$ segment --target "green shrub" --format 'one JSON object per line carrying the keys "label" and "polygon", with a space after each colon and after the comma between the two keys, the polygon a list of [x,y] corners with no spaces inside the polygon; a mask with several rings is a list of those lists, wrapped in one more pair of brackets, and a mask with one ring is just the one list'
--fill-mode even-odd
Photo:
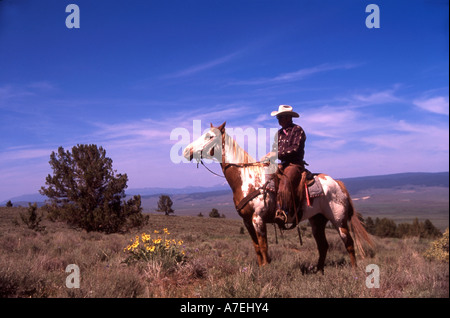
{"label": "green shrub", "polygon": [[30,202],[26,213],[24,214],[20,213],[20,216],[23,223],[27,225],[28,228],[37,231],[44,231],[45,227],[40,225],[43,215],[38,215],[37,212],[37,204],[35,203],[32,205]]}
{"label": "green shrub", "polygon": [[104,149],[95,145],[79,145],[72,148],[72,152],[66,151],[61,147],[50,155],[50,164],[54,173],[46,178],[46,187],[41,187],[40,193],[47,196],[52,202],[46,206],[50,220],[63,220],[70,224],[84,229],[88,231],[98,231],[110,233],[126,231],[133,227],[144,225],[148,218],[142,215],[141,200],[140,196],[135,196],[127,201],[123,200],[126,196],[125,191],[128,179],[127,174],[116,174],[112,167],[112,159],[108,158]]}
{"label": "green shrub", "polygon": [[220,218],[220,214],[216,208],[213,208],[209,214],[209,217],[214,218]]}

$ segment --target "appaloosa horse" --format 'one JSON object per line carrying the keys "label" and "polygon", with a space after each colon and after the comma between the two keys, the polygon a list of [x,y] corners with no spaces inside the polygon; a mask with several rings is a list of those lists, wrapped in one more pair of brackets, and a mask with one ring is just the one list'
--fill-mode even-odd
{"label": "appaloosa horse", "polygon": [[[183,153],[184,157],[190,161],[195,158],[200,163],[204,159],[216,159],[220,162],[223,173],[232,190],[234,203],[252,239],[260,266],[268,264],[271,260],[268,254],[267,233],[266,224],[274,222],[276,206],[276,197],[275,193],[263,190],[267,177],[267,165],[256,161],[225,132],[225,122],[217,128],[211,124],[211,129],[186,147]],[[317,270],[323,271],[328,245],[325,234],[325,225],[329,220],[337,230],[349,254],[352,267],[356,269],[356,261],[354,243],[363,257],[364,251],[361,244],[361,240],[371,243],[370,238],[358,217],[358,213],[354,209],[349,193],[342,182],[332,179],[329,175],[320,174],[319,179],[325,194],[314,199],[311,205],[304,203],[302,216],[298,222],[308,219],[312,227],[312,232],[317,244],[319,255]],[[349,233],[348,220],[355,239],[355,243]]]}

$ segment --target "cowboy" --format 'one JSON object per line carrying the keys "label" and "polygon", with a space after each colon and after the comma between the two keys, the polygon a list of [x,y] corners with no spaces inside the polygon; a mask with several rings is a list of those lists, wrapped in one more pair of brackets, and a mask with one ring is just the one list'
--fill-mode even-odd
{"label": "cowboy", "polygon": [[[292,106],[286,105],[280,105],[277,111],[272,111],[271,116],[276,116],[281,129],[279,130],[271,152],[265,155],[262,160],[271,160],[280,159],[278,166],[279,184],[277,196],[277,208],[275,220],[279,225],[284,225],[288,219],[288,214],[295,215],[295,209],[301,207],[302,196],[304,184],[303,183],[305,178],[302,178],[302,174],[305,170],[304,151],[306,136],[302,127],[293,123],[293,117],[298,118],[299,114],[293,111]],[[277,153],[276,149],[278,149],[278,158]]]}

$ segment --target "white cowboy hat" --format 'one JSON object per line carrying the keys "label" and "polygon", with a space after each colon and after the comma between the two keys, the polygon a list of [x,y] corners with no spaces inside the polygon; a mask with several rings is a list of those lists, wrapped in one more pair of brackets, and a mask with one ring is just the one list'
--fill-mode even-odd
{"label": "white cowboy hat", "polygon": [[273,111],[271,112],[271,116],[285,115],[289,115],[293,117],[299,117],[299,114],[293,111],[293,107],[288,105],[279,105],[278,110],[279,111]]}

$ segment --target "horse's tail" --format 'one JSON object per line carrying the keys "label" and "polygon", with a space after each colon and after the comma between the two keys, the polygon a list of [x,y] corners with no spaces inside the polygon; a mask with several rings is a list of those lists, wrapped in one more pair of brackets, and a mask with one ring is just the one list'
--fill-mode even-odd
{"label": "horse's tail", "polygon": [[362,241],[366,242],[369,246],[373,248],[374,244],[369,234],[366,230],[364,223],[363,223],[361,214],[355,210],[353,202],[347,189],[342,181],[337,180],[339,185],[347,197],[348,203],[348,216],[350,221],[349,223],[350,229],[353,234],[354,239],[356,247],[363,258],[366,256],[363,246]]}

